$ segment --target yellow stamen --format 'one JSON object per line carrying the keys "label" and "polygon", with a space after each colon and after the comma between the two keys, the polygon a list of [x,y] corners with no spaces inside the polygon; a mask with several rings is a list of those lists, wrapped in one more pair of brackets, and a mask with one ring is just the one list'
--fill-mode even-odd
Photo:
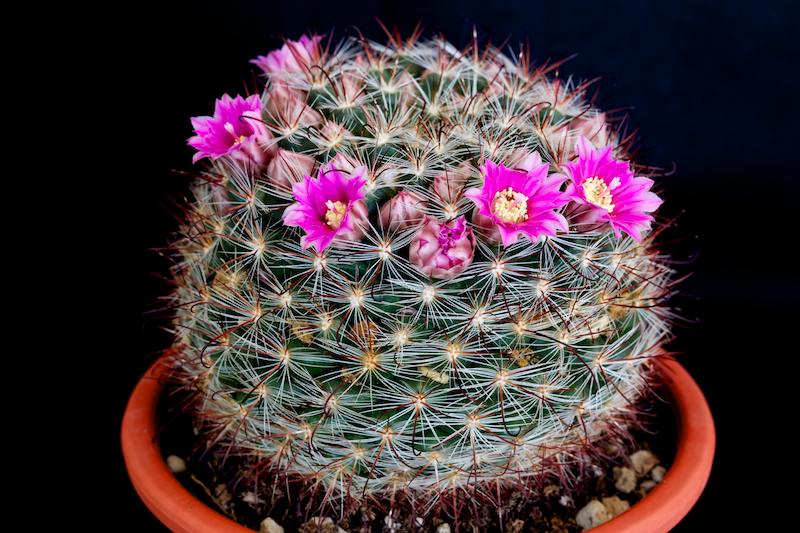
{"label": "yellow stamen", "polygon": [[510,187],[502,191],[497,192],[491,204],[492,212],[500,221],[517,224],[528,219],[527,204],[528,197],[515,191]]}
{"label": "yellow stamen", "polygon": [[614,210],[613,198],[610,191],[614,189],[620,185],[620,181],[618,177],[613,178],[609,186],[599,177],[591,177],[583,182],[583,187],[584,195],[587,201],[610,212]]}
{"label": "yellow stamen", "polygon": [[346,205],[340,201],[333,202],[329,200],[325,203],[328,210],[325,215],[325,223],[333,229],[338,229],[340,226],[346,212]]}

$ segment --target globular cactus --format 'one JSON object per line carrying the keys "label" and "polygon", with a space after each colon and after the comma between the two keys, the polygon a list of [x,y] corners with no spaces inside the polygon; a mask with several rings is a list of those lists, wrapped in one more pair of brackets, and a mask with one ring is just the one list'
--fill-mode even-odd
{"label": "globular cactus", "polygon": [[625,132],[625,121],[594,109],[584,84],[558,78],[559,61],[533,66],[525,49],[514,59],[474,40],[462,51],[440,38],[420,40],[418,33],[405,42],[393,36],[385,46],[355,38],[336,44],[319,36],[301,38],[252,62],[264,71],[262,90],[249,96],[221,97],[212,116],[192,118],[195,134],[188,140],[206,166],[196,181],[183,224],[168,248],[173,261],[174,291],[167,297],[175,336],[172,365],[175,378],[196,394],[190,407],[197,424],[221,452],[245,457],[252,480],[299,480],[335,512],[369,501],[412,500],[418,513],[475,499],[491,500],[521,484],[532,488],[550,478],[569,483],[601,461],[604,443],[619,438],[638,417],[637,399],[651,386],[652,362],[670,336],[669,298],[673,272],[654,240],[660,227],[652,215],[661,204],[644,167],[633,162],[633,135]]}

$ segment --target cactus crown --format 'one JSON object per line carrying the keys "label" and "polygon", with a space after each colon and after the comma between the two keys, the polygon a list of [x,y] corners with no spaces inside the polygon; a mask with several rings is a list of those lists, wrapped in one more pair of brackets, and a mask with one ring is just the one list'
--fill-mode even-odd
{"label": "cactus crown", "polygon": [[170,244],[175,288],[166,299],[174,313],[174,374],[197,394],[191,408],[199,425],[221,449],[246,455],[254,471],[306,482],[338,510],[351,503],[405,495],[426,509],[465,497],[492,498],[495,492],[550,476],[569,477],[601,460],[601,441],[617,438],[636,417],[636,400],[648,387],[651,362],[670,335],[667,300],[672,270],[654,242],[651,214],[661,202],[632,158],[632,137],[624,134],[623,121],[596,110],[587,97],[587,84],[557,78],[558,62],[533,66],[525,51],[513,59],[475,41],[461,51],[442,39],[420,40],[417,33],[406,42],[392,37],[386,46],[355,39],[336,44],[319,36],[293,41],[253,62],[265,72],[264,91],[248,97],[222,97],[213,116],[192,119],[196,135],[189,140],[207,166],[196,181],[181,229]]}

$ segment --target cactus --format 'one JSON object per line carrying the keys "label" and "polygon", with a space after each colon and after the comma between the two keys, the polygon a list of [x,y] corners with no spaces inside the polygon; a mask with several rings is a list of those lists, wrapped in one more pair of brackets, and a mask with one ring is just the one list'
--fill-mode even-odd
{"label": "cactus", "polygon": [[195,159],[205,164],[194,183],[181,227],[168,246],[175,289],[166,297],[174,335],[171,364],[176,381],[195,394],[187,409],[219,454],[242,456],[248,465],[247,480],[265,482],[297,481],[335,515],[365,502],[396,502],[403,495],[421,515],[441,505],[455,512],[466,501],[493,500],[515,488],[541,486],[548,478],[569,486],[604,459],[604,444],[624,437],[641,416],[637,401],[651,386],[653,361],[670,337],[672,268],[654,240],[663,226],[653,216],[662,200],[651,191],[654,171],[635,162],[635,135],[626,131],[626,120],[595,109],[584,83],[558,77],[559,61],[533,65],[524,46],[514,59],[474,39],[461,51],[438,36],[424,41],[417,32],[405,42],[394,36],[384,45],[356,38],[337,43],[319,36],[303,37],[251,62],[263,71],[263,88],[256,94],[218,99],[214,116],[193,118]]}

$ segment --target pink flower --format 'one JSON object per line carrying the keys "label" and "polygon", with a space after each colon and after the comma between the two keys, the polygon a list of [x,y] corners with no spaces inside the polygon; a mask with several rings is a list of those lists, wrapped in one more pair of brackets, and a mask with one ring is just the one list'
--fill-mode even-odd
{"label": "pink flower", "polygon": [[300,182],[291,184],[297,202],[287,207],[282,217],[285,225],[299,227],[307,233],[301,239],[302,248],[316,247],[317,252],[321,252],[333,243],[335,247],[341,248],[346,247],[349,241],[358,241],[363,237],[364,231],[362,227],[368,218],[368,209],[365,200],[364,186],[367,180],[366,167],[361,167],[348,174],[337,170],[325,172],[321,170],[317,179],[307,176]]}
{"label": "pink flower", "polygon": [[303,35],[299,41],[286,40],[285,44],[278,50],[271,51],[265,56],[258,55],[256,59],[249,61],[258,66],[268,75],[278,75],[282,73],[297,73],[302,72],[312,66],[318,54],[318,44],[324,36],[317,35],[310,37]]}
{"label": "pink flower", "polygon": [[216,100],[214,116],[191,117],[191,121],[196,135],[188,139],[187,143],[199,151],[193,156],[193,164],[204,157],[210,157],[215,160],[223,156],[229,156],[238,161],[254,164],[258,167],[263,167],[274,154],[275,148],[271,146],[271,135],[262,121],[261,104],[258,95],[253,95],[245,99],[238,95],[233,99],[225,93],[221,100]]}
{"label": "pink flower", "polygon": [[606,147],[595,150],[587,137],[582,137],[576,145],[577,161],[563,163],[573,180],[568,185],[565,193],[572,201],[589,207],[589,212],[581,213],[582,223],[607,223],[613,228],[616,237],[620,238],[622,230],[632,236],[637,242],[641,242],[641,232],[649,229],[654,218],[647,214],[657,209],[664,202],[655,193],[649,192],[654,182],[647,178],[635,177],[628,162],[615,160],[611,155],[612,147]]}
{"label": "pink flower", "polygon": [[317,162],[314,157],[304,154],[278,148],[276,155],[270,162],[266,170],[267,178],[275,185],[284,189],[290,189],[292,184],[301,181],[307,175],[311,175],[314,171]]}
{"label": "pink flower", "polygon": [[476,240],[471,227],[467,225],[464,216],[445,224],[441,223],[433,217],[426,216],[420,231],[414,236],[409,249],[409,261],[428,277],[440,279],[451,279],[466,269],[473,262]]}
{"label": "pink flower", "polygon": [[384,203],[379,212],[379,223],[384,230],[395,231],[402,231],[410,227],[414,227],[424,220],[424,215],[423,210],[427,208],[427,202],[418,194],[403,189],[402,191],[385,203]]}
{"label": "pink flower", "polygon": [[[481,169],[485,179],[483,189],[473,188],[463,193],[476,204],[479,214],[490,219],[491,223],[497,226],[503,245],[507,247],[516,242],[521,233],[534,244],[540,236],[555,236],[557,228],[568,232],[568,225],[566,219],[556,211],[568,203],[569,199],[558,190],[567,177],[556,173],[547,177],[548,165],[542,163],[538,152],[525,159],[525,167],[530,169],[527,173],[508,169],[502,165],[497,165],[489,161]],[[483,227],[488,224],[484,220]]]}

